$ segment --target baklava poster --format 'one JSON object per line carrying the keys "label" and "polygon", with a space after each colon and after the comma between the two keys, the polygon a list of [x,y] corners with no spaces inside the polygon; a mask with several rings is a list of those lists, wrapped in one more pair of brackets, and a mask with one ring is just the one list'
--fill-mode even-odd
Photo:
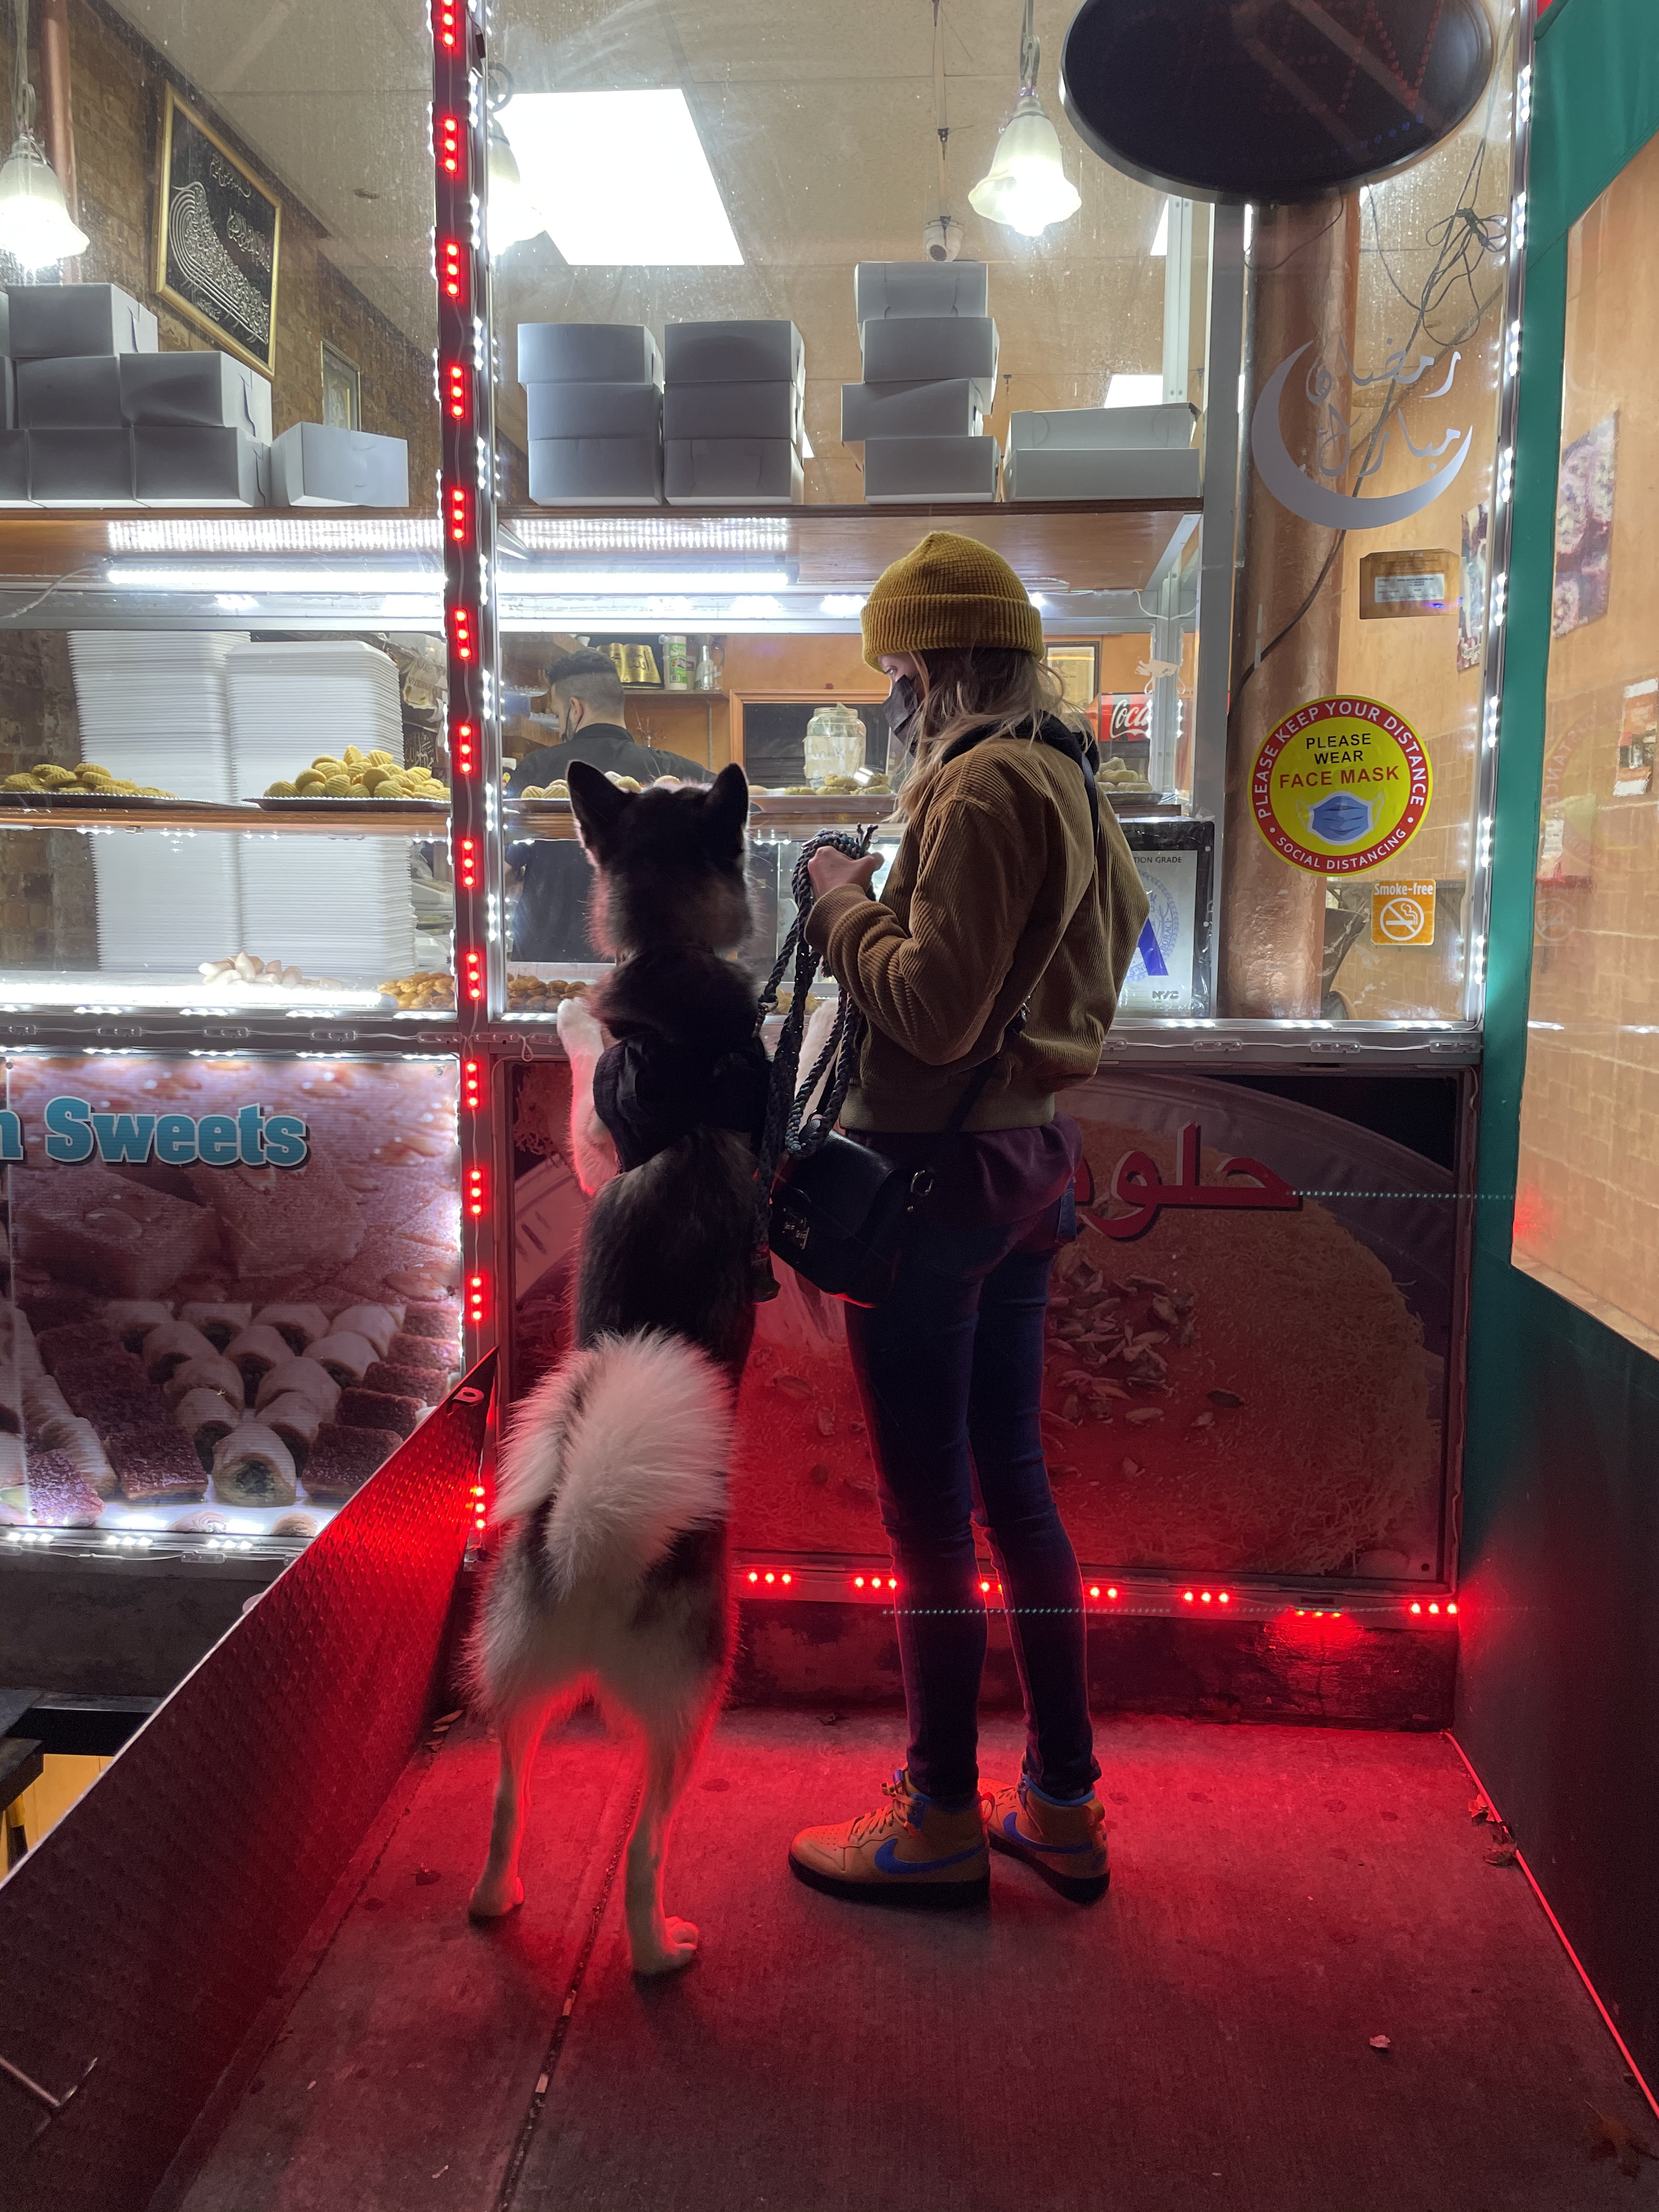
{"label": "baklava poster", "polygon": [[0,1133],[6,1181],[7,1293],[0,1355],[0,1515],[52,1525],[167,1528],[307,1534],[353,1494],[448,1391],[459,1356],[455,1069],[452,1062],[257,1061],[113,1055],[10,1061]]}

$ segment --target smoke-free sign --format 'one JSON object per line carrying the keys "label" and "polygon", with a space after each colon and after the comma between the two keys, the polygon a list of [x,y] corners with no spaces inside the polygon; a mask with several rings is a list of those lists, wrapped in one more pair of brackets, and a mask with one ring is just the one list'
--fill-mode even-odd
{"label": "smoke-free sign", "polygon": [[1285,717],[1266,738],[1257,756],[1251,783],[1252,811],[1261,833],[1286,860],[1311,872],[1330,875],[1361,872],[1391,860],[1412,839],[1425,817],[1432,792],[1431,768],[1425,749],[1407,719],[1380,702],[1350,695],[1307,702]]}

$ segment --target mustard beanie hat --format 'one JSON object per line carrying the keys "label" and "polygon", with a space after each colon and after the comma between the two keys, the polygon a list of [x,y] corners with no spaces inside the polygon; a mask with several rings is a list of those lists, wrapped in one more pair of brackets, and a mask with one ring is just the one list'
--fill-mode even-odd
{"label": "mustard beanie hat", "polygon": [[877,580],[861,612],[866,664],[876,669],[882,653],[921,653],[939,648],[999,647],[1018,649],[1040,659],[1044,652],[1041,619],[1015,572],[999,555],[976,540],[955,532],[933,532],[910,553],[890,566]]}

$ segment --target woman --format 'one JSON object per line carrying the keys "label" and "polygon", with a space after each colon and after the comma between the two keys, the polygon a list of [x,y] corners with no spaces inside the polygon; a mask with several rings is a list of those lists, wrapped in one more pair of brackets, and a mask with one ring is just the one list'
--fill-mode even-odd
{"label": "woman", "polygon": [[[937,532],[880,577],[862,612],[866,660],[893,679],[888,717],[909,756],[904,836],[879,903],[870,894],[877,862],[822,850],[812,858],[810,937],[869,1024],[858,1077],[842,1113],[846,1132],[903,1165],[931,1166],[934,1187],[913,1222],[894,1293],[876,1310],[848,1309],[848,1329],[898,1578],[897,1620],[911,1741],[878,1811],[795,1838],[790,1865],[801,1880],[839,1895],[934,1907],[980,1903],[988,1893],[988,1838],[1079,1902],[1100,1896],[1109,1878],[1087,1702],[1082,1584],[1047,1480],[1039,1425],[1045,1311],[1053,1255],[1076,1232],[1071,1200],[1081,1133],[1055,1109],[1055,1091],[1092,1076],[1148,903],[1110,809],[1097,806],[1085,738],[1060,714],[1060,687],[1044,664],[1041,620],[1011,568],[976,540]],[[977,1703],[988,1633],[971,1524],[976,1496],[1000,1576],[1024,1698],[1028,1736],[1022,1776],[981,1806],[975,1754]],[[963,1134],[940,1136],[974,1086]]]}

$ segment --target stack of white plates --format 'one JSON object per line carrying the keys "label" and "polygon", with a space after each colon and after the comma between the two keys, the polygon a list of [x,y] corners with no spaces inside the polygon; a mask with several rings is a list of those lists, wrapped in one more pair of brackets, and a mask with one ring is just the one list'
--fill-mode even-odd
{"label": "stack of white plates", "polygon": [[122,830],[91,839],[96,892],[99,965],[105,971],[150,973],[194,980],[199,963],[241,949],[241,892],[237,837],[225,834],[179,835],[155,830],[136,833]]}
{"label": "stack of white plates", "polygon": [[70,632],[69,639],[83,759],[106,767],[115,775],[194,799],[222,802],[233,798],[225,688],[225,665],[234,649],[247,646],[246,632],[153,632],[112,630]]}
{"label": "stack of white plates", "polygon": [[404,759],[400,684],[396,666],[388,656],[359,640],[319,640],[240,644],[226,665],[231,757],[237,797],[257,798],[272,781],[293,781],[319,753],[342,757],[349,744],[367,752],[384,749],[400,764]]}
{"label": "stack of white plates", "polygon": [[415,963],[415,914],[411,896],[408,844],[403,839],[372,836],[338,840],[314,836],[244,837],[236,840],[241,848],[242,936],[238,946],[263,959],[299,966],[309,980],[325,976],[370,984],[411,972]]}

